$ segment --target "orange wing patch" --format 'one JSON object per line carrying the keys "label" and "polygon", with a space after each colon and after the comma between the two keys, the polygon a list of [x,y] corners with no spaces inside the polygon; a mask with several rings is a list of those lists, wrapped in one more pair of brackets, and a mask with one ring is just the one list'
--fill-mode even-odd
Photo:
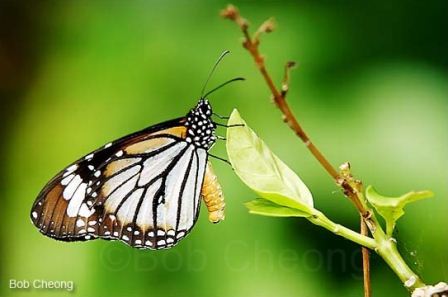
{"label": "orange wing patch", "polygon": [[142,160],[140,159],[142,158],[127,158],[125,159],[120,159],[112,162],[107,165],[104,174],[107,178],[122,170]]}
{"label": "orange wing patch", "polygon": [[62,186],[58,185],[53,188],[46,194],[46,198],[44,201],[40,201],[33,211],[32,215],[34,224],[43,232],[46,233],[46,232],[51,233],[51,229],[53,224],[52,221],[53,214],[56,207],[60,208],[61,206],[63,209],[63,214],[68,204],[66,200],[62,198]]}
{"label": "orange wing patch", "polygon": [[162,147],[171,143],[175,141],[174,139],[166,137],[156,137],[158,138],[154,138],[138,142],[127,147],[125,150],[126,153],[131,155],[133,154],[137,154],[148,153],[158,148]]}
{"label": "orange wing patch", "polygon": [[[175,142],[175,140],[168,137],[164,137],[160,136],[160,137],[151,138],[146,140],[141,141],[126,147],[125,152],[131,155],[136,154],[147,153],[164,146],[169,144]],[[185,139],[186,137],[187,128],[183,126],[179,126],[175,127],[169,128],[152,133],[151,136],[161,135],[165,134],[175,136],[180,138]]]}
{"label": "orange wing patch", "polygon": [[186,137],[187,128],[184,126],[176,126],[178,127],[174,127],[162,130],[156,132],[151,134],[152,135],[168,134],[179,137],[183,139],[187,138]]}
{"label": "orange wing patch", "polygon": [[218,223],[225,218],[224,212],[225,206],[224,197],[221,186],[218,181],[210,162],[207,163],[201,195],[207,207],[209,214],[209,221],[213,223]]}

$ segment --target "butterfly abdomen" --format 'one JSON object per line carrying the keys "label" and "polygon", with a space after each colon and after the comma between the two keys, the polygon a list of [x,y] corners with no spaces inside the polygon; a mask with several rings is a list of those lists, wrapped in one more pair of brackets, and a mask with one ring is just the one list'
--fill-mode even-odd
{"label": "butterfly abdomen", "polygon": [[209,221],[213,223],[217,223],[225,219],[224,211],[225,207],[224,197],[221,186],[219,183],[210,163],[208,162],[204,178],[204,181],[201,193],[201,195],[207,207],[209,214]]}

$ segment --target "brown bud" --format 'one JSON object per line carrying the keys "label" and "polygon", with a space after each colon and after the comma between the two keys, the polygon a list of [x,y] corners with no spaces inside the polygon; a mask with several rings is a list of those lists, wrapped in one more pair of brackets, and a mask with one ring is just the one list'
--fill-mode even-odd
{"label": "brown bud", "polygon": [[244,48],[249,49],[251,45],[250,40],[244,39],[243,38],[242,44]]}
{"label": "brown bud", "polygon": [[296,62],[294,61],[289,61],[286,63],[286,67],[289,69],[290,69],[296,66]]}
{"label": "brown bud", "polygon": [[240,20],[240,25],[242,30],[247,30],[249,26],[249,22],[246,19],[242,18]]}
{"label": "brown bud", "polygon": [[342,172],[346,172],[350,171],[350,167],[351,167],[349,162],[346,162],[342,164],[339,167],[340,171]]}
{"label": "brown bud", "polygon": [[261,32],[265,33],[269,33],[273,31],[274,31],[275,27],[275,23],[273,18],[271,18],[267,20],[259,27],[258,31]]}
{"label": "brown bud", "polygon": [[220,12],[220,15],[225,18],[232,20],[236,20],[239,16],[239,12],[237,8],[234,6],[230,4],[227,7]]}

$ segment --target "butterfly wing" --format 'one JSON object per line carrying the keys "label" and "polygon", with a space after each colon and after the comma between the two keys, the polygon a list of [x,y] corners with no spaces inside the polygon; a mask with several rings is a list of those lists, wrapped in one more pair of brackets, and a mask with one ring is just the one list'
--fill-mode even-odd
{"label": "butterfly wing", "polygon": [[178,119],[148,128],[110,143],[77,161],[55,176],[40,193],[31,210],[31,218],[34,224],[44,234],[56,239],[69,241],[99,238],[120,240],[133,247],[157,249],[173,246],[191,230],[198,217],[200,202],[199,198],[204,176],[208,152],[185,141],[186,128],[183,124],[184,119]]}

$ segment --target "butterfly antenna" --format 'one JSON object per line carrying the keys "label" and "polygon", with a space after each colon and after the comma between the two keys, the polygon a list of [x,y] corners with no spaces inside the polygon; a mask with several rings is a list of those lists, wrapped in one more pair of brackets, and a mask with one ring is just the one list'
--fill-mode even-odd
{"label": "butterfly antenna", "polygon": [[201,91],[201,95],[200,98],[202,98],[208,83],[214,72],[221,61],[226,55],[230,53],[230,51],[229,50],[225,50],[218,58],[211,70],[205,82]]}
{"label": "butterfly antenna", "polygon": [[228,84],[237,81],[243,81],[246,79],[242,77],[237,77],[232,79],[231,79],[219,85],[208,92],[204,95],[200,97],[203,98],[205,98],[212,93],[223,87]]}

